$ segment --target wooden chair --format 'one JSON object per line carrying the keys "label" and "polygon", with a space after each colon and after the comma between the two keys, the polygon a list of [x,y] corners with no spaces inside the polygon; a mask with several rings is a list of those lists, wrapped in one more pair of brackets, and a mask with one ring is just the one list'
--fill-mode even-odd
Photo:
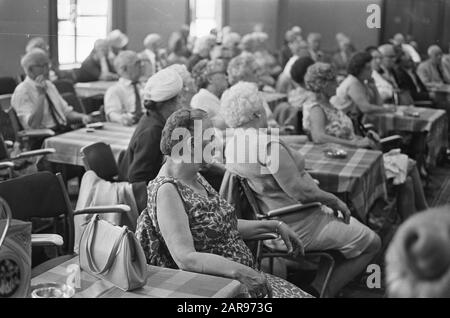
{"label": "wooden chair", "polygon": [[91,207],[77,211],[73,211],[61,174],[54,174],[47,172],[42,172],[6,181],[0,183],[0,195],[7,203],[11,209],[13,218],[18,220],[29,221],[33,219],[47,220],[51,220],[50,225],[47,224],[43,227],[39,229],[33,229],[33,233],[38,233],[53,227],[55,233],[56,229],[62,225],[62,232],[61,234],[64,239],[64,247],[61,252],[62,256],[52,259],[33,268],[32,276],[34,277],[74,257],[74,216],[86,214],[123,213],[130,213],[130,208],[125,205]]}
{"label": "wooden chair", "polygon": [[[262,259],[269,258],[269,272],[273,273],[273,260],[278,257],[287,259],[294,262],[319,260],[316,276],[320,278],[322,282],[319,296],[323,297],[329,282],[330,278],[335,266],[335,258],[340,256],[338,252],[334,251],[328,251],[306,252],[304,256],[294,257],[289,256],[283,251],[279,251],[273,250],[265,245],[263,240],[258,240],[256,251],[255,253],[258,266],[261,266]],[[277,220],[291,217],[298,213],[303,213],[308,210],[320,208],[321,203],[298,204],[279,209],[273,210],[265,214],[262,213],[253,191],[248,184],[248,180],[236,175],[233,177],[237,178],[242,199],[247,201],[249,208],[240,212],[244,213],[240,216],[242,219],[257,220]],[[242,200],[236,204],[243,204]],[[274,237],[269,237],[266,239],[271,239]]]}

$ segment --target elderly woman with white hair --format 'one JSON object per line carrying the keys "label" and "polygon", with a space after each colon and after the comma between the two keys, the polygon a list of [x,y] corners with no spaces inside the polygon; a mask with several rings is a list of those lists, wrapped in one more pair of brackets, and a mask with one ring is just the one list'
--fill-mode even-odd
{"label": "elderly woman with white hair", "polygon": [[163,69],[150,78],[146,84],[143,97],[145,110],[147,110],[140,120],[132,137],[126,152],[119,162],[119,177],[120,181],[127,181],[131,183],[145,182],[147,183],[156,177],[163,163],[163,155],[159,150],[159,145],[161,138],[162,131],[168,117],[174,112],[181,107],[179,100],[179,95],[182,91],[183,85],[183,80],[173,69]]}
{"label": "elderly woman with white hair", "polygon": [[[305,161],[302,155],[284,143],[275,136],[267,134],[267,123],[262,101],[257,93],[256,87],[249,83],[239,83],[224,94],[222,102],[221,113],[226,122],[230,127],[235,128],[235,135],[227,143],[225,151],[226,167],[230,172],[247,179],[251,188],[254,192],[262,213],[300,203],[320,202],[322,206],[299,214],[289,225],[296,233],[304,245],[306,251],[336,250],[342,253],[344,260],[338,263],[330,279],[330,283],[326,292],[326,296],[334,296],[343,287],[364,270],[380,249],[381,245],[380,239],[374,232],[351,216],[350,212],[346,204],[332,194],[321,190],[305,170]],[[284,249],[283,242],[277,241],[272,243],[279,249]],[[239,160],[239,158],[252,158],[252,153],[257,156],[256,160]],[[245,142],[249,138],[258,142]],[[240,155],[236,157],[235,149],[238,149]]]}
{"label": "elderly woman with white hair", "polygon": [[141,62],[135,52],[131,51],[121,51],[115,61],[115,67],[120,77],[119,81],[108,89],[104,98],[104,108],[106,117],[108,121],[118,123],[125,126],[131,126],[137,123],[144,114],[142,98],[142,86],[139,81],[141,74]]}
{"label": "elderly woman with white hair", "polygon": [[69,130],[72,123],[81,123],[86,124],[92,122],[92,117],[88,115],[75,112],[71,106],[65,101],[49,78],[50,61],[46,52],[39,49],[33,49],[22,58],[21,65],[27,76],[25,80],[17,86],[12,97],[11,102],[12,106],[16,111],[22,126],[26,129],[37,129],[48,128],[53,130],[57,133],[61,133]]}
{"label": "elderly woman with white hair", "polygon": [[208,35],[199,38],[196,40],[195,45],[193,50],[193,54],[189,59],[187,66],[188,70],[191,71],[197,63],[203,59],[211,59],[210,55],[213,49],[216,44],[216,37],[213,35]]}
{"label": "elderly woman with white hair", "polygon": [[[302,253],[302,243],[285,223],[277,221],[254,221],[238,220],[234,208],[223,199],[199,173],[202,168],[209,162],[204,156],[199,162],[194,160],[197,151],[204,152],[211,142],[206,132],[212,125],[206,112],[196,109],[181,109],[169,117],[163,131],[159,150],[168,157],[157,177],[148,184],[148,200],[147,208],[138,219],[136,236],[143,248],[148,264],[225,277],[238,280],[245,288],[241,296],[262,298],[268,296],[279,298],[306,298],[310,296],[297,287],[279,278],[258,271],[255,261],[244,240],[266,233],[277,232],[288,247],[288,252],[292,255]],[[176,131],[185,132],[177,139],[172,138]],[[202,132],[193,131],[199,121]],[[183,155],[178,151],[182,145]]]}

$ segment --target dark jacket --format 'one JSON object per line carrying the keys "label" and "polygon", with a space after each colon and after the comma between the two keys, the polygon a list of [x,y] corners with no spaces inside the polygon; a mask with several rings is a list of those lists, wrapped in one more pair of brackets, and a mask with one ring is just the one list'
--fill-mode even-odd
{"label": "dark jacket", "polygon": [[160,144],[162,132],[165,122],[164,118],[156,112],[149,111],[140,120],[132,137],[125,155],[121,159],[119,163],[119,177],[121,181],[127,181],[132,183],[143,182],[147,183],[155,178],[159,172],[163,162],[163,156],[160,150]]}
{"label": "dark jacket", "polygon": [[414,101],[427,101],[431,100],[428,91],[426,87],[420,78],[414,70],[413,75],[416,81],[417,85],[415,84],[413,79],[409,73],[404,69],[400,67],[396,67],[394,70],[395,76],[397,80],[400,89],[409,91]]}
{"label": "dark jacket", "polygon": [[[98,81],[101,75],[101,66],[99,61],[94,58],[94,53],[91,53],[83,62],[80,68],[74,71],[75,77],[76,82],[91,82]],[[108,59],[107,58],[108,68],[110,72],[115,73],[114,66],[113,68]]]}

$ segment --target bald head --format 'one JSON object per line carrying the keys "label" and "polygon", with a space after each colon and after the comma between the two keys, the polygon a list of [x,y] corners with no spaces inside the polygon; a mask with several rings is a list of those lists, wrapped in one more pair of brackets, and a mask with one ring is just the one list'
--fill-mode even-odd
{"label": "bald head", "polygon": [[159,48],[161,41],[161,37],[159,34],[154,33],[147,35],[147,36],[144,40],[143,44],[145,48],[151,50],[151,51],[155,51]]}
{"label": "bald head", "polygon": [[395,64],[397,55],[396,54],[394,47],[392,44],[384,44],[379,47],[379,49],[378,49],[382,56],[382,63],[381,61],[382,66],[383,66],[388,69],[392,68]]}
{"label": "bald head", "polygon": [[43,50],[36,48],[30,51],[23,56],[21,60],[21,65],[26,75],[33,79],[40,75],[48,76],[50,60],[46,52]]}
{"label": "bald head", "polygon": [[436,45],[431,45],[433,46],[430,46],[427,52],[430,60],[431,60],[433,64],[437,65],[441,63],[443,53],[441,48],[440,47]]}

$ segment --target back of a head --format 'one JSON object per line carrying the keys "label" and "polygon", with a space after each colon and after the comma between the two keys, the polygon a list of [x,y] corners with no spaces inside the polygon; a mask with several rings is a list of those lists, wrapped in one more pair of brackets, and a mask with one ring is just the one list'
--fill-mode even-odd
{"label": "back of a head", "polygon": [[201,37],[196,40],[195,45],[193,51],[194,54],[198,54],[205,53],[209,52],[214,46],[216,42],[216,40],[215,36],[211,35],[208,35]]}
{"label": "back of a head", "polygon": [[258,73],[258,65],[253,54],[249,53],[242,53],[242,54],[232,59],[228,65],[227,73],[228,73],[230,85],[234,85],[240,81],[253,81]]}
{"label": "back of a head", "polygon": [[388,293],[390,297],[410,298],[427,298],[450,297],[450,207],[435,208],[415,215],[402,224],[395,235],[386,253],[386,274]]}
{"label": "back of a head", "polygon": [[263,110],[263,102],[258,91],[257,85],[253,83],[243,82],[239,82],[231,87],[223,94],[221,102],[220,113],[228,126],[232,128],[238,128],[254,119],[254,114],[259,111]]}
{"label": "back of a head", "polygon": [[321,34],[316,32],[313,32],[309,34],[307,38],[308,43],[311,43],[313,41],[320,41],[322,39],[322,35]]}
{"label": "back of a head", "polygon": [[318,62],[313,65],[309,67],[305,76],[305,84],[307,88],[311,91],[315,93],[320,93],[328,82],[336,79],[336,74],[332,66],[327,63]]}
{"label": "back of a head", "polygon": [[295,63],[293,65],[291,69],[291,73],[290,73],[293,80],[298,84],[303,85],[304,83],[304,78],[307,71],[309,67],[315,63],[313,59],[310,57],[302,57],[298,59],[297,59]]}
{"label": "back of a head", "polygon": [[366,52],[358,52],[353,55],[350,60],[348,64],[347,71],[347,73],[356,77],[360,75],[367,63],[370,63],[372,60],[372,56],[370,53]]}
{"label": "back of a head", "polygon": [[440,54],[442,53],[442,49],[437,45],[433,45],[429,47],[427,52],[429,57],[431,57],[435,55]]}
{"label": "back of a head", "polygon": [[136,52],[128,50],[124,51],[121,51],[118,55],[114,60],[114,66],[117,71],[119,74],[123,72],[124,68],[132,63],[134,63],[138,58],[138,56]]}
{"label": "back of a head", "polygon": [[225,73],[226,71],[225,66],[225,62],[220,59],[211,60],[203,59],[197,63],[194,67],[192,71],[192,76],[196,83],[198,88],[206,88],[208,84],[208,77],[215,73],[221,72]]}
{"label": "back of a head", "polygon": [[151,77],[150,77],[145,86],[144,91],[144,101],[159,103],[167,101],[177,96],[182,91],[183,85],[183,81],[179,74],[175,70],[166,68],[158,72]]}
{"label": "back of a head", "polygon": [[160,146],[161,154],[169,156],[175,155],[172,152],[173,148],[178,144],[183,141],[177,138],[172,138],[176,135],[175,132],[177,130],[183,129],[187,135],[183,135],[183,138],[187,138],[190,136],[195,136],[194,129],[195,125],[195,121],[200,121],[204,120],[208,117],[208,113],[202,110],[198,109],[184,109],[186,108],[175,111],[167,120],[165,126],[162,132]]}
{"label": "back of a head", "polygon": [[151,49],[156,44],[160,41],[161,41],[161,37],[159,34],[153,33],[148,35],[147,35],[143,42],[144,47],[148,49]]}
{"label": "back of a head", "polygon": [[378,49],[380,53],[384,56],[392,55],[396,53],[395,52],[394,48],[392,44],[382,44]]}

